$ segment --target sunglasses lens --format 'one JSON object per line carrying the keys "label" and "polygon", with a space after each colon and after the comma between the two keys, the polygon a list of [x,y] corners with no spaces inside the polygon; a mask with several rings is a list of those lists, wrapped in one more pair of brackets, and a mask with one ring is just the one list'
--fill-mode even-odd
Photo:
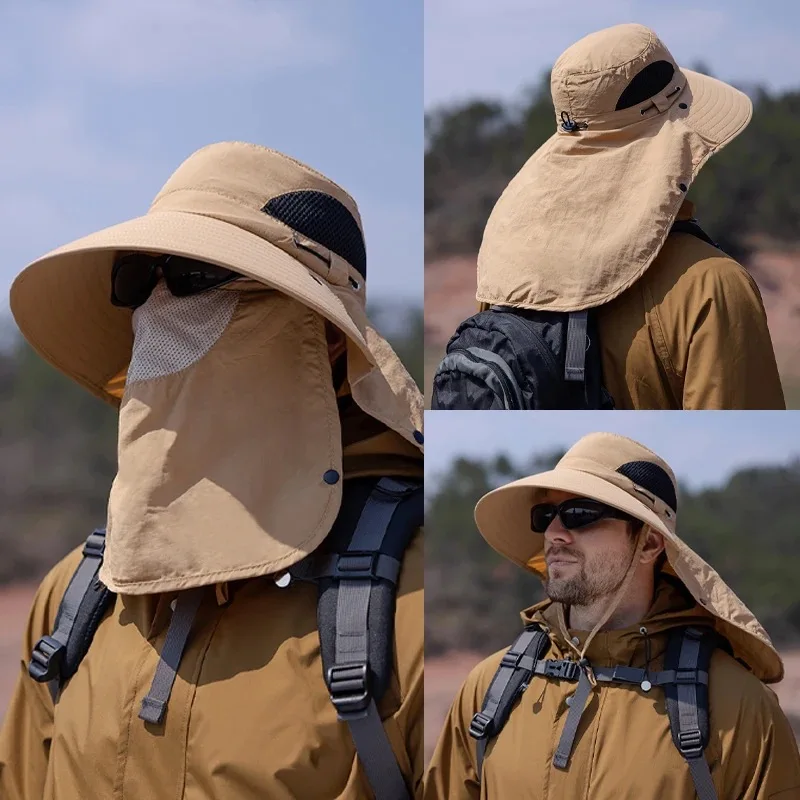
{"label": "sunglasses lens", "polygon": [[147,300],[154,286],[155,266],[151,256],[140,254],[131,254],[122,257],[117,260],[112,270],[112,290],[111,303],[116,306],[130,308],[137,308]]}
{"label": "sunglasses lens", "polygon": [[544,533],[552,522],[556,515],[557,509],[555,505],[551,504],[540,504],[532,507],[531,512],[531,529],[535,532],[540,533]]}
{"label": "sunglasses lens", "polygon": [[190,259],[172,257],[163,267],[164,276],[167,286],[173,295],[177,297],[184,297],[204,292],[241,277],[239,273],[207,263]]}
{"label": "sunglasses lens", "polygon": [[607,515],[607,508],[601,504],[590,501],[579,501],[562,505],[560,511],[560,517],[565,528],[569,530],[580,528],[594,523]]}

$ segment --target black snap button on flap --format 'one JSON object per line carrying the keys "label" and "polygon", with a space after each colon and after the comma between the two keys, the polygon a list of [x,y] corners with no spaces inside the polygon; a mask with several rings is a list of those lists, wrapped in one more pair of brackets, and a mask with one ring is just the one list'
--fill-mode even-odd
{"label": "black snap button on flap", "polygon": [[685,103],[679,103],[679,108],[683,109],[687,109],[688,107],[689,106]]}
{"label": "black snap button on flap", "polygon": [[684,192],[688,191],[687,190],[687,186],[683,183],[680,183],[679,186],[680,190]]}
{"label": "black snap button on flap", "polygon": [[419,431],[414,431],[413,437],[418,444],[423,444],[424,442],[424,435]]}
{"label": "black snap button on flap", "polygon": [[327,484],[332,485],[336,484],[339,480],[340,477],[337,471],[332,469],[325,472],[323,476],[323,479]]}

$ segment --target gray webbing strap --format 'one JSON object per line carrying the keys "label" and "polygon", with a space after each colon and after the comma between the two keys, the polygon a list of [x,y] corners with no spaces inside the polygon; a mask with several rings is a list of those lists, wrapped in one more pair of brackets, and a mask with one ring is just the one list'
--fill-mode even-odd
{"label": "gray webbing strap", "polygon": [[479,781],[482,777],[483,767],[488,742],[497,735],[504,725],[514,702],[529,681],[538,657],[549,642],[548,635],[539,629],[530,629],[522,632],[504,655],[486,692],[480,713],[474,715],[469,728],[470,736],[476,739],[476,770]]}
{"label": "gray webbing strap", "polygon": [[556,752],[553,759],[554,766],[561,769],[566,769],[571,754],[578,727],[588,699],[592,691],[592,687],[587,674],[587,668],[582,668],[580,674],[577,689],[571,700],[568,714]]}
{"label": "gray webbing strap", "polygon": [[[718,800],[708,764],[703,751],[698,712],[698,702],[696,684],[677,682],[678,704],[678,721],[679,725],[678,736],[681,754],[687,761],[699,800]],[[700,651],[700,639],[684,635],[681,644],[678,668],[680,672],[697,670]]]}
{"label": "gray webbing strap", "polygon": [[[368,615],[372,578],[347,578],[347,570],[340,570],[337,603],[334,666],[329,670],[328,685],[340,719],[348,724],[358,755],[377,800],[404,800],[410,796],[395,756],[387,737],[374,700],[369,696],[368,679]],[[411,489],[408,484],[388,478],[382,478],[365,503],[347,551],[338,558],[341,566],[350,553],[375,553],[380,549],[395,511]],[[337,691],[350,692],[350,698],[344,697],[338,702]],[[348,709],[348,705],[355,706],[353,710]],[[366,707],[361,704],[368,700]]]}
{"label": "gray webbing strap", "polygon": [[358,715],[350,716],[346,720],[360,760],[377,800],[410,800],[410,796],[384,728],[375,702],[372,698],[367,709]]}
{"label": "gray webbing strap", "polygon": [[374,578],[386,580],[396,585],[402,563],[397,559],[379,552],[373,556],[369,554],[347,556],[343,558],[338,554],[333,553],[319,554],[315,552],[308,556],[289,570],[293,579],[315,582],[322,578],[346,579],[351,576],[347,573],[369,571]]}
{"label": "gray webbing strap", "polygon": [[148,695],[143,699],[139,717],[144,721],[155,724],[162,724],[177,672],[203,593],[203,587],[182,592],[178,595],[160,658]]}
{"label": "gray webbing strap", "polygon": [[47,682],[51,696],[55,702],[60,690],[62,679],[61,668],[65,659],[66,651],[82,603],[95,582],[103,561],[106,529],[97,529],[89,536],[83,548],[83,557],[71,580],[59,606],[55,629],[52,633],[41,638],[34,647],[28,669],[30,676],[40,682]]}
{"label": "gray webbing strap", "polygon": [[585,381],[585,367],[587,343],[588,321],[588,311],[569,312],[566,342],[565,365],[565,381]]}

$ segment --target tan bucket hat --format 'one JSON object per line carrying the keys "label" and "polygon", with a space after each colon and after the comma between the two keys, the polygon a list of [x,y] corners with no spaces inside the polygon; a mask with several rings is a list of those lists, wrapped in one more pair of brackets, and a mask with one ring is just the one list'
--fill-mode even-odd
{"label": "tan bucket hat", "polygon": [[709,565],[678,537],[676,530],[678,501],[677,481],[669,465],[656,454],[633,440],[612,433],[593,433],[582,438],[566,453],[553,470],[521,479],[489,492],[475,506],[475,520],[482,536],[500,554],[542,578],[546,576],[544,553],[545,537],[531,530],[530,510],[546,489],[560,490],[602,502],[629,514],[664,536],[668,565],[664,568],[677,576],[700,605],[714,617],[717,630],[731,642],[736,657],[741,658],[762,681],[775,682],[783,678],[783,664],[768,635],[752,613]]}
{"label": "tan bucket hat", "polygon": [[478,259],[478,301],[554,311],[578,311],[608,302],[632,285],[646,270],[660,250],[688,190],[703,164],[744,129],[752,116],[752,103],[745,94],[718,80],[679,67],[654,31],[637,24],[622,24],[589,35],[567,49],[556,62],[550,75],[558,131],[535,152],[503,192],[488,221]]}
{"label": "tan bucket hat", "polygon": [[240,141],[210,144],[189,157],[168,180],[145,215],[105,229],[58,248],[29,265],[12,284],[10,306],[18,326],[30,345],[51,364],[104,400],[118,406],[121,394],[120,380],[130,361],[133,342],[131,311],[111,305],[111,269],[117,254],[124,252],[168,253],[206,261],[235,271],[282,292],[319,313],[346,334],[348,341],[348,376],[353,398],[361,408],[422,450],[422,398],[418,388],[388,343],[374,330],[365,313],[366,254],[359,212],[355,202],[343,189],[313,169],[277,151]]}

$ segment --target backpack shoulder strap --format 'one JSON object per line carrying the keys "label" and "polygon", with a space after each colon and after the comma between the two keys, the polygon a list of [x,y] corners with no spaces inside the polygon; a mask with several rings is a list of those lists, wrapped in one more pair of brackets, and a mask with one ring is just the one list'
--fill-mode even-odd
{"label": "backpack shoulder strap", "polygon": [[316,582],[319,586],[318,622],[324,677],[339,719],[349,726],[359,756],[377,800],[403,800],[410,795],[384,730],[377,706],[390,681],[394,664],[394,622],[397,586],[404,553],[416,531],[423,523],[422,482],[383,477],[345,480],[340,514],[322,547],[290,571],[293,577]]}
{"label": "backpack shoulder strap", "polygon": [[477,779],[481,780],[484,757],[489,741],[497,736],[505,725],[517,699],[525,690],[535,670],[536,664],[550,647],[549,636],[536,624],[528,626],[504,655],[485,695],[481,711],[474,715],[469,730],[470,735],[477,740]]}
{"label": "backpack shoulder strap", "polygon": [[675,681],[664,684],[667,711],[673,740],[677,748],[688,764],[699,800],[718,800],[704,751],[709,739],[709,701],[708,684],[701,682],[699,672],[708,674],[713,651],[718,644],[715,631],[690,627],[671,631],[665,659],[665,670],[675,670]]}
{"label": "backpack shoulder strap", "polygon": [[83,558],[72,577],[59,606],[53,632],[42,637],[35,645],[28,668],[29,675],[38,682],[48,682],[54,702],[65,682],[74,675],[87,652],[102,618],[116,596],[98,580],[98,573],[103,561],[106,529],[97,529],[89,536],[83,548]]}
{"label": "backpack shoulder strap", "polygon": [[687,220],[675,220],[671,228],[670,233],[686,233],[694,236],[702,240],[716,248],[721,249],[718,243],[713,240],[701,227],[695,218]]}

